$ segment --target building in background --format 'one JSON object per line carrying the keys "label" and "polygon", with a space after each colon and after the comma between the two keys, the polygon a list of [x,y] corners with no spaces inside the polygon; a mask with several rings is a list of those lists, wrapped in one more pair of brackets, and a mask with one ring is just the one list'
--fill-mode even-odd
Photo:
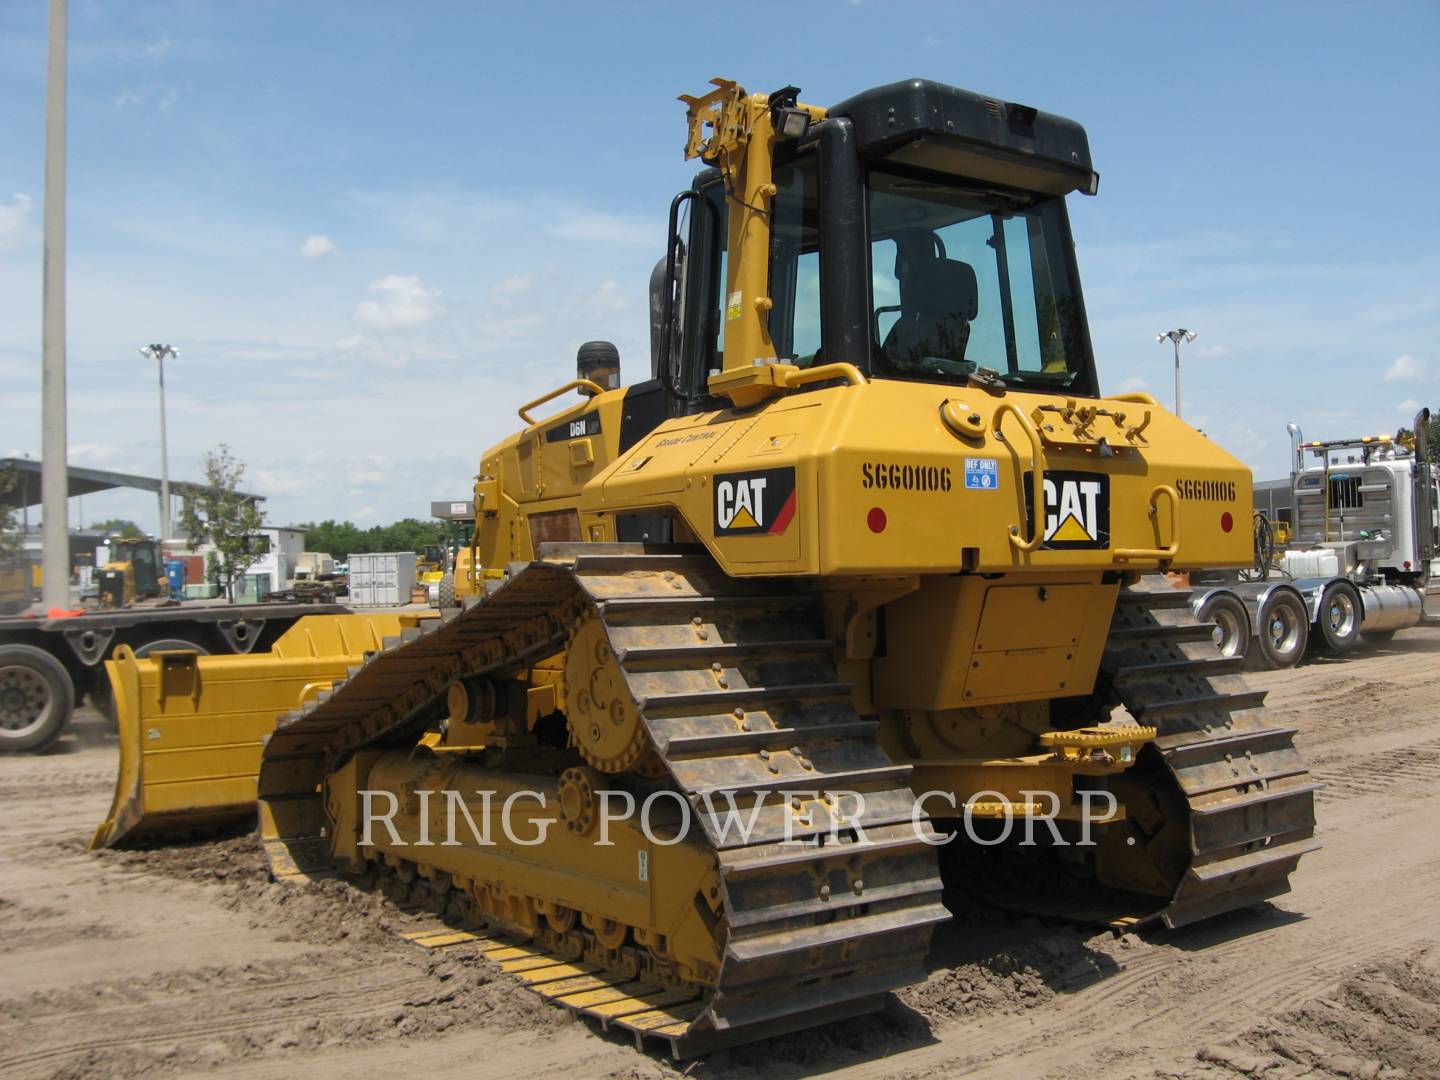
{"label": "building in background", "polygon": [[[267,526],[251,536],[252,549],[259,557],[236,582],[234,599],[238,603],[252,603],[260,601],[266,593],[284,588],[287,582],[295,577],[304,549],[305,529],[285,526]],[[207,543],[196,549],[196,553],[207,559],[214,550],[213,544]]]}

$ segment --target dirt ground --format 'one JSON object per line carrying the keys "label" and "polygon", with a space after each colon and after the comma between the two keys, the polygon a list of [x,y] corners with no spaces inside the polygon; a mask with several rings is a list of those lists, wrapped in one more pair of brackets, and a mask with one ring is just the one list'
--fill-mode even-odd
{"label": "dirt ground", "polygon": [[[1299,729],[1298,742],[1325,788],[1317,801],[1322,850],[1304,859],[1291,893],[1268,905],[1187,929],[1120,936],[980,911],[938,933],[928,982],[899,994],[876,1016],[718,1054],[678,1070],[695,1077],[1110,1077],[1440,1077],[1440,630],[1416,629],[1346,662],[1312,662],[1290,672],[1250,677],[1268,689],[1276,721]],[[462,948],[427,953],[394,934],[411,919],[380,899],[334,882],[298,889],[268,882],[256,842],[247,835],[153,852],[87,854],[84,845],[109,804],[117,746],[97,715],[85,713],[53,753],[0,759],[0,935],[0,1074],[12,1078],[215,1074],[224,1077],[393,1077],[399,1069],[433,1078],[498,1075],[640,1078],[674,1076],[676,1068],[544,1005]]]}

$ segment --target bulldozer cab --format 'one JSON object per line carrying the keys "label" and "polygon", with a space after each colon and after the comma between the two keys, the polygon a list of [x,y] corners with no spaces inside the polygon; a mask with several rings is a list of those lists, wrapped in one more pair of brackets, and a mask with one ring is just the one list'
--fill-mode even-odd
{"label": "bulldozer cab", "polygon": [[[1059,117],[933,83],[914,81],[873,89],[828,110],[809,110],[804,135],[775,141],[768,182],[756,185],[769,206],[749,204],[730,151],[717,145],[714,162],[677,201],[676,219],[656,310],[670,313],[669,334],[656,334],[656,373],[690,412],[716,407],[710,375],[776,361],[807,368],[843,361],[869,377],[965,385],[976,375],[1014,388],[1092,397],[1098,390],[1063,195],[1097,188],[1083,128]],[[762,230],[770,234],[760,272],[730,264],[736,243]]]}

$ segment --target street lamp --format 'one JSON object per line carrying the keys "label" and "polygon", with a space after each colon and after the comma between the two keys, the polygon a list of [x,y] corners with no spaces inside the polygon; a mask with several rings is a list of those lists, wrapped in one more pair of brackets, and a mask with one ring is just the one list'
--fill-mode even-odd
{"label": "street lamp", "polygon": [[1157,342],[1172,341],[1174,348],[1175,398],[1175,415],[1179,419],[1181,412],[1180,345],[1182,341],[1193,342],[1197,336],[1197,332],[1181,328],[1163,332],[1157,335]]}
{"label": "street lamp", "polygon": [[168,455],[167,451],[164,388],[164,360],[167,355],[173,358],[178,356],[178,349],[166,344],[151,344],[140,349],[141,355],[157,361],[159,379],[161,462],[161,537],[162,545],[171,538],[170,509],[170,498],[168,476]]}

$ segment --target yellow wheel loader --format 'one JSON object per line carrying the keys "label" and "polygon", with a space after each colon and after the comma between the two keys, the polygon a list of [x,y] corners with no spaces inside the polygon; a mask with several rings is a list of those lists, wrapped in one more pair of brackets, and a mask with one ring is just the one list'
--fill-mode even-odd
{"label": "yellow wheel loader", "polygon": [[[1276,896],[1312,842],[1314,785],[1286,730],[1276,726],[1163,573],[1251,561],[1249,469],[1143,394],[1100,394],[1064,199],[1099,186],[1081,126],[1030,107],[920,80],[874,88],[826,109],[716,79],[706,94],[688,98],[687,155],[705,166],[671,206],[667,255],[652,279],[653,378],[628,387],[589,350],[587,371],[519,410],[523,428],[482,455],[470,567],[485,569],[461,608],[387,632],[353,616],[380,643],[335,661],[338,639],[269,656],[122,658],[115,666],[130,780],[98,842],[120,839],[165,804],[188,827],[179,785],[204,765],[205,723],[256,759],[261,832],[277,876],[339,871],[475,926],[485,953],[549,1000],[685,1055],[872,1010],[888,991],[920,979],[945,880],[995,902],[1118,926],[1185,923]],[[197,749],[191,769],[164,770],[172,744]],[[290,709],[275,725],[264,710],[288,694]]]}

